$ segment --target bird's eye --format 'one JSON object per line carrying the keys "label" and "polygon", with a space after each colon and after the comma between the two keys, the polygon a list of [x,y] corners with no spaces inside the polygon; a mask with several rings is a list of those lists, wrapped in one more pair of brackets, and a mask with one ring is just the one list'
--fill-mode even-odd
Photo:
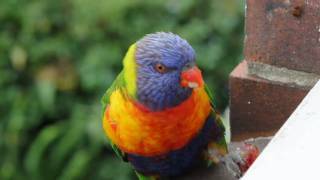
{"label": "bird's eye", "polygon": [[156,71],[160,73],[164,73],[167,72],[167,67],[162,64],[158,63],[155,65],[155,67]]}

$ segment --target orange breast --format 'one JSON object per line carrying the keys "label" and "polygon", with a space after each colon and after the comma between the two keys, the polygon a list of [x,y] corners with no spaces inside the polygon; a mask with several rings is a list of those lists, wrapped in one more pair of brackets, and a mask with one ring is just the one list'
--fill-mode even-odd
{"label": "orange breast", "polygon": [[204,89],[196,89],[188,99],[178,106],[159,112],[153,112],[125,98],[118,89],[110,96],[110,105],[107,107],[103,121],[104,130],[112,142],[120,148],[124,152],[147,156],[161,155],[170,151],[180,149],[185,145],[199,132],[211,111],[210,101]]}

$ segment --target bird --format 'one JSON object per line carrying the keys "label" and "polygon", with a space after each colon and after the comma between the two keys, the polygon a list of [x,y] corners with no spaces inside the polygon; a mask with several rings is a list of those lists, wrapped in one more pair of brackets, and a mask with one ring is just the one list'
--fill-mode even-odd
{"label": "bird", "polygon": [[196,52],[189,43],[178,35],[170,32],[157,32],[146,35],[131,45],[123,59],[123,68],[109,88],[105,92],[102,98],[102,109],[103,113],[102,122],[103,130],[115,154],[123,161],[130,163],[140,180],[150,180],[180,176],[192,169],[199,163],[211,164],[219,162],[219,157],[227,154],[228,150],[225,135],[225,129],[222,119],[215,109],[213,103],[213,96],[203,79],[201,71],[196,63]]}

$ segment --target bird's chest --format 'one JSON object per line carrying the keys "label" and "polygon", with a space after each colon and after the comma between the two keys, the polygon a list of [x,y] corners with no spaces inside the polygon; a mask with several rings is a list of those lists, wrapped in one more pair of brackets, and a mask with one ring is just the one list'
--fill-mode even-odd
{"label": "bird's chest", "polygon": [[213,117],[209,117],[206,121],[203,127],[197,135],[186,145],[180,149],[175,151],[172,151],[166,154],[160,156],[146,157],[133,154],[128,154],[128,159],[135,169],[137,171],[143,174],[157,174],[163,176],[175,176],[183,173],[187,170],[192,166],[197,166],[199,162],[202,162],[203,158],[201,158],[202,153],[206,148],[209,142],[212,137],[212,133],[216,128],[215,124],[215,120]]}
{"label": "bird's chest", "polygon": [[123,151],[128,153],[146,156],[151,156],[160,155],[175,150],[179,149],[187,144],[192,138],[196,136],[203,126],[207,118],[211,111],[211,108],[208,96],[202,88],[198,90],[195,90],[189,98],[178,106],[159,112],[154,112],[140,107],[135,103],[124,98],[120,92],[115,91],[110,98],[110,105],[105,112],[104,121],[104,128],[112,142],[118,146]]}

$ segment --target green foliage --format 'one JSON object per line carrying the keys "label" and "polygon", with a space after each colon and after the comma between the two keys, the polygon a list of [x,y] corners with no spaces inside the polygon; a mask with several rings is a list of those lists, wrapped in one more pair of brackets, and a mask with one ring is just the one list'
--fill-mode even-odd
{"label": "green foliage", "polygon": [[23,0],[1,0],[0,5],[0,154],[0,179],[121,179],[125,180],[133,178],[134,174],[128,165],[116,159],[103,134],[101,124],[101,113],[100,98],[116,76],[120,71],[122,58],[130,45],[145,34],[160,31],[171,31],[180,35],[189,41],[196,51],[199,66],[204,70],[205,79],[214,94],[215,102],[219,109],[223,109],[227,103],[227,94],[226,90],[228,75],[241,58],[243,25],[243,0],[197,0],[155,0],[151,1],[135,0],[62,0],[49,1]]}

